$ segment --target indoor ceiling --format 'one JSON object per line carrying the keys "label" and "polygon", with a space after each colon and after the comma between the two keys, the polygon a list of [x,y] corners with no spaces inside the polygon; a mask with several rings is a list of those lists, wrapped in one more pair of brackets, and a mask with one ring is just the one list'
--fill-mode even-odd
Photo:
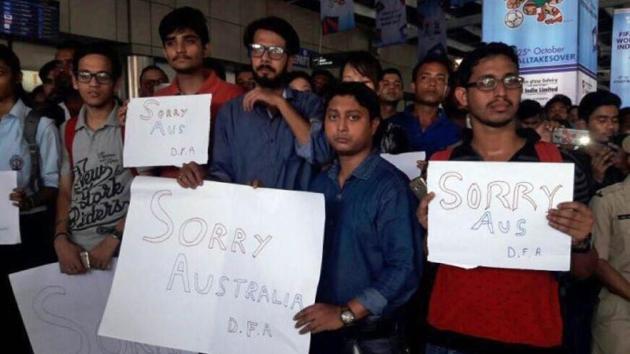
{"label": "indoor ceiling", "polygon": [[[447,0],[444,7],[446,15],[447,35],[448,54],[455,57],[461,57],[481,43],[482,0],[477,0],[460,7],[450,7]],[[611,47],[612,15],[615,8],[630,7],[630,0],[599,0],[599,44],[598,67],[598,81],[600,85],[607,86],[609,81]],[[373,29],[375,13],[373,0],[354,0],[357,25],[368,30]],[[410,35],[407,42],[414,45],[416,41],[415,31],[417,20],[415,14],[418,0],[406,0],[407,8],[407,15]],[[284,0],[292,4],[319,12],[319,0]]]}

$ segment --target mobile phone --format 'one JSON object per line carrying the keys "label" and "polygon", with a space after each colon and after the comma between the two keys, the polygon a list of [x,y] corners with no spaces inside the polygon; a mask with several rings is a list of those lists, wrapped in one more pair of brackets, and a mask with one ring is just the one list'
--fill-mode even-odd
{"label": "mobile phone", "polygon": [[416,197],[420,200],[427,194],[427,186],[425,180],[421,177],[417,177],[410,181],[409,185],[412,191]]}
{"label": "mobile phone", "polygon": [[85,269],[89,270],[91,268],[90,263],[89,255],[87,251],[84,251],[80,253],[80,255],[81,261]]}
{"label": "mobile phone", "polygon": [[572,145],[576,147],[589,145],[591,142],[590,136],[588,130],[583,130],[564,128],[555,128],[552,133],[552,143],[562,145]]}

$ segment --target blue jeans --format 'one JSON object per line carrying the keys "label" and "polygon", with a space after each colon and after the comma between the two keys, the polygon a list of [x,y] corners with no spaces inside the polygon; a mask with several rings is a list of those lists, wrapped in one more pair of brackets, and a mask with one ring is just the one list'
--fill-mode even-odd
{"label": "blue jeans", "polygon": [[439,346],[434,345],[429,343],[427,343],[425,351],[425,354],[467,354],[467,353]]}

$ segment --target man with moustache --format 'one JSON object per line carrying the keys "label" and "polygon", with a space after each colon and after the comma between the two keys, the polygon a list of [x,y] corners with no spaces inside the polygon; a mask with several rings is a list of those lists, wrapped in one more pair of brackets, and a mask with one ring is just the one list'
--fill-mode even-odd
{"label": "man with moustache", "polygon": [[[321,133],[323,110],[321,100],[313,94],[296,91],[288,87],[286,78],[294,57],[300,48],[298,35],[289,23],[279,17],[265,17],[250,23],[245,30],[243,42],[248,51],[257,85],[253,90],[225,104],[219,113],[215,127],[213,156],[209,171],[210,179],[227,182],[245,184],[254,184],[266,187],[305,191],[312,176],[315,163],[328,160],[328,148]],[[181,186],[194,188],[203,182],[203,175],[199,170],[183,169],[185,177],[177,180]]]}
{"label": "man with moustache", "polygon": [[403,83],[400,71],[394,68],[388,68],[382,71],[378,87],[378,94],[380,105],[381,119],[385,120],[393,116],[398,113],[397,107],[399,102],[403,99]]}
{"label": "man with moustache", "polygon": [[428,56],[416,65],[412,72],[412,82],[411,86],[414,93],[414,104],[404,111],[390,118],[388,123],[402,128],[405,134],[406,141],[403,145],[408,146],[409,151],[425,151],[427,156],[431,156],[434,152],[445,148],[456,143],[460,140],[460,128],[447,117],[444,111],[440,106],[449,93],[449,80],[452,75],[452,66],[448,58],[439,56]]}
{"label": "man with moustache", "polygon": [[[481,267],[468,269],[439,264],[429,304],[429,342],[426,353],[431,354],[452,353],[457,354],[480,353],[488,354],[549,353],[562,352],[563,328],[557,276],[554,272]],[[514,48],[502,43],[488,43],[474,50],[463,60],[459,68],[455,96],[459,103],[468,111],[472,128],[466,131],[462,144],[454,148],[434,154],[432,160],[521,162],[563,162],[563,156],[553,144],[539,142],[539,136],[528,129],[517,129],[515,117],[521,99],[523,78],[519,76],[518,57]],[[550,226],[570,236],[572,240],[571,270],[574,275],[588,276],[594,269],[594,261],[589,270],[587,261],[595,254],[589,251],[589,237],[593,223],[592,214],[584,202],[588,197],[588,190],[583,172],[576,165],[574,187],[574,202],[561,203],[548,211],[547,219]],[[419,221],[429,233],[428,206],[435,194],[431,193],[422,200],[418,213]]]}

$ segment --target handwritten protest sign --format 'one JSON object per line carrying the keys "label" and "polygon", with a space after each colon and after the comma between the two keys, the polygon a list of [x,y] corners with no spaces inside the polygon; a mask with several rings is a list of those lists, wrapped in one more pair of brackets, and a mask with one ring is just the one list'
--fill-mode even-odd
{"label": "handwritten protest sign", "polygon": [[178,166],[193,161],[204,165],[208,159],[208,149],[210,133],[210,107],[212,95],[208,94],[202,95],[186,95],[140,98],[132,99],[129,103],[127,113],[123,162],[125,167],[162,166]]}
{"label": "handwritten protest sign", "polygon": [[489,267],[565,271],[570,268],[570,237],[550,227],[546,218],[547,209],[556,207],[560,202],[571,201],[573,197],[574,164],[554,163],[526,163],[431,161],[428,168],[428,190],[437,193],[429,208],[428,257],[429,261],[454,265],[483,266]]}
{"label": "handwritten protest sign", "polygon": [[21,240],[19,224],[19,208],[13,205],[9,198],[10,193],[17,187],[17,171],[0,171],[0,245],[20,244]]}
{"label": "handwritten protest sign", "polygon": [[109,300],[99,332],[103,335],[162,346],[214,354],[247,353],[308,353],[309,336],[298,335],[292,318],[298,311],[314,302],[321,264],[324,223],[324,200],[321,194],[268,189],[207,181],[195,190],[181,189],[174,180],[151,177],[136,177],[132,185],[132,194],[118,266]]}
{"label": "handwritten protest sign", "polygon": [[[160,354],[184,354],[188,352],[151,346],[144,344],[122,341],[97,335],[97,329],[102,316],[113,279],[113,271],[94,271],[81,275],[70,276],[60,273],[58,262],[9,275],[10,280],[33,351],[38,354],[79,353],[104,354],[147,353]],[[116,268],[114,260],[112,269]]]}
{"label": "handwritten protest sign", "polygon": [[406,174],[409,179],[412,180],[420,176],[421,172],[417,165],[417,161],[424,161],[426,158],[426,153],[422,151],[423,152],[413,152],[397,154],[390,154],[384,153],[380,156],[395,166],[401,171]]}

